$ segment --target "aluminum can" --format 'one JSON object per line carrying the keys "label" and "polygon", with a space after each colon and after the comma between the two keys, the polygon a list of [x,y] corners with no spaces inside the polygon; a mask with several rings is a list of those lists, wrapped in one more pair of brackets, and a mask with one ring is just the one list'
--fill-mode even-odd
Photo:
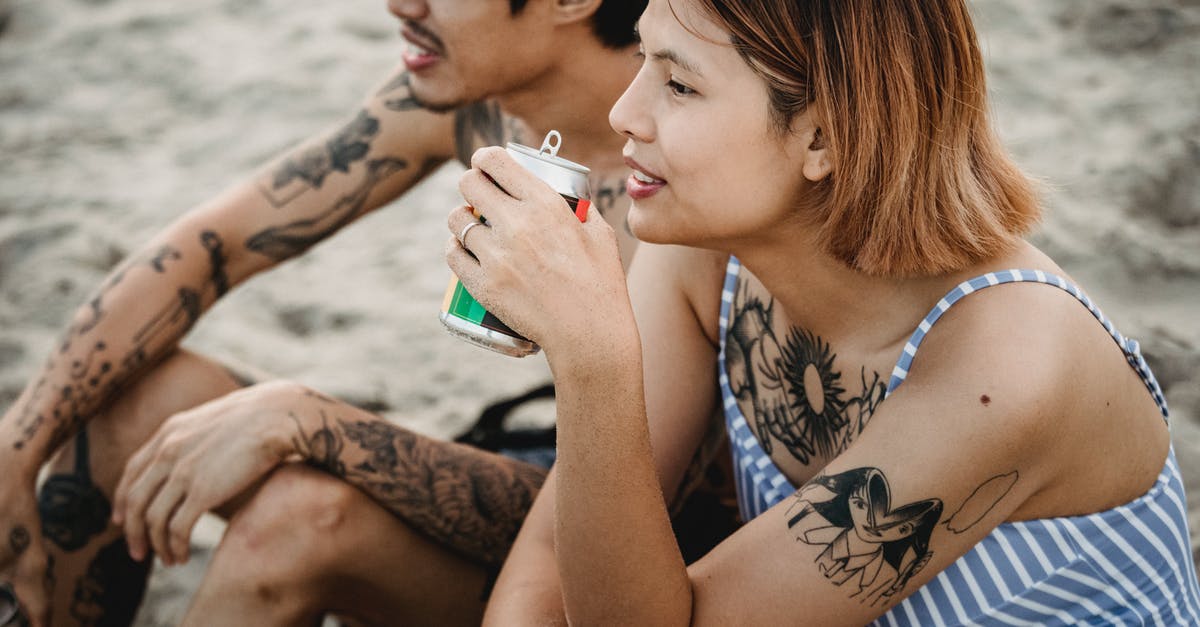
{"label": "aluminum can", "polygon": [[[541,349],[537,344],[515,332],[489,312],[468,293],[456,276],[452,276],[441,308],[440,319],[450,333],[475,344],[510,356],[521,357],[535,354]],[[588,182],[589,168],[557,156],[562,140],[561,135],[553,130],[546,135],[540,150],[512,142],[506,145],[506,151],[519,163],[561,195],[581,222],[585,220],[590,203],[590,192]]]}

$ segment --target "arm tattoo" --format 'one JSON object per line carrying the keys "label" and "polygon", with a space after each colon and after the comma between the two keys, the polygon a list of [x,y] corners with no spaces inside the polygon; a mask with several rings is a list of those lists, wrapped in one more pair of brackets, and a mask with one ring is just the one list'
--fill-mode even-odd
{"label": "arm tattoo", "polygon": [[376,95],[381,97],[404,87],[408,93],[404,96],[386,99],[384,102],[384,107],[392,111],[405,111],[424,108],[418,99],[408,90],[410,83],[410,73],[404,72],[394,78],[382,88],[378,91]]}
{"label": "arm tattoo", "polygon": [[322,427],[309,435],[298,427],[297,448],[316,465],[358,487],[414,528],[455,551],[486,565],[497,565],[502,562],[545,477],[545,470],[532,466],[501,459],[464,446],[430,440],[380,419],[366,421],[337,419],[331,426],[321,410]]}
{"label": "arm tattoo", "polygon": [[993,477],[976,488],[968,498],[943,524],[952,532],[960,534],[975,526],[979,522],[1009,493],[1019,477],[1019,472],[1015,471]]}
{"label": "arm tattoo", "polygon": [[[131,344],[122,354],[113,354],[106,340],[89,338],[89,343],[77,347],[77,340],[90,336],[105,315],[104,300],[132,269],[145,267],[157,274],[166,274],[168,260],[182,260],[183,254],[173,247],[163,246],[152,253],[133,258],[113,274],[87,306],[88,317],[85,322],[68,328],[57,355],[47,360],[27,399],[17,410],[18,437],[13,443],[14,449],[21,450],[49,421],[54,425],[49,445],[54,448],[72,434],[92,415],[117,396],[125,384],[133,380],[168,352],[194,325],[203,311],[205,292],[212,293],[218,299],[229,287],[222,241],[216,233],[206,230],[200,234],[200,243],[208,253],[210,262],[209,274],[202,285],[195,287],[182,286],[132,335]],[[48,404],[50,409],[38,409]]]}
{"label": "arm tattoo", "polygon": [[880,469],[866,467],[830,476],[819,475],[798,491],[786,513],[787,525],[796,541],[824,548],[815,561],[821,573],[837,586],[847,586],[851,597],[871,605],[887,602],[924,568],[933,554],[929,546],[930,537],[944,509],[939,499],[928,499],[896,507],[891,504],[890,486]]}
{"label": "arm tattoo", "polygon": [[321,188],[327,176],[335,171],[348,173],[352,164],[365,158],[369,152],[371,143],[380,130],[379,120],[362,109],[356,117],[339,130],[322,145],[309,147],[286,159],[268,179],[260,184],[260,188],[267,200],[276,208],[281,208],[306,191]]}
{"label": "arm tattoo", "polygon": [[760,442],[769,455],[776,440],[784,445],[791,455],[805,465],[815,458],[830,459],[846,449],[862,431],[886,393],[886,387],[878,373],[859,372],[863,392],[848,398],[834,363],[836,355],[823,339],[793,326],[782,343],[774,330],[774,299],[765,304],[755,296],[750,296],[746,283],[742,282],[735,293],[727,359],[733,392],[740,402],[749,401]]}
{"label": "arm tattoo", "polygon": [[377,185],[408,165],[404,159],[382,158],[368,162],[366,176],[359,186],[338,200],[332,207],[313,217],[296,220],[280,226],[272,226],[249,237],[244,245],[249,249],[279,261],[287,259],[302,252],[352,221],[360,215],[366,206],[371,193]]}
{"label": "arm tattoo", "polygon": [[226,273],[227,260],[223,251],[223,242],[217,234],[210,230],[204,230],[201,235],[202,246],[208,251],[211,266],[210,281],[215,288],[217,297],[223,296],[229,290],[229,283]]}

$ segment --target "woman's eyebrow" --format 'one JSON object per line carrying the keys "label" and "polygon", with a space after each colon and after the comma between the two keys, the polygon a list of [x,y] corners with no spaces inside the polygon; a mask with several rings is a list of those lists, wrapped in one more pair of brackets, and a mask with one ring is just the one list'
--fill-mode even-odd
{"label": "woman's eyebrow", "polygon": [[663,49],[655,52],[651,55],[653,59],[661,61],[666,61],[676,65],[688,72],[699,76],[703,76],[696,66],[686,60],[673,50],[667,49]]}

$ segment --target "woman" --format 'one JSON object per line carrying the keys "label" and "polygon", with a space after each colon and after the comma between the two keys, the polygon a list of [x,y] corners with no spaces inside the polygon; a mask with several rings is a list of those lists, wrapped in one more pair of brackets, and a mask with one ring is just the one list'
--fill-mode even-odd
{"label": "woman", "polygon": [[[474,228],[448,245],[447,260],[472,293],[516,329],[543,346],[557,382],[559,458],[502,572],[487,618],[507,625],[562,604],[576,624],[1075,624],[1197,624],[1200,598],[1190,554],[1182,486],[1170,445],[1161,392],[1133,343],[1120,335],[1054,262],[1021,238],[1040,215],[1030,185],[1004,154],[986,119],[984,67],[965,2],[652,0],[640,23],[645,64],[609,118],[627,139],[629,226],[644,246],[625,286],[612,234],[600,219],[575,224],[562,202],[497,149],[482,150],[460,184],[466,201],[486,215],[492,228]],[[707,416],[718,407],[726,414],[745,525],[705,557],[686,568],[672,540],[665,506]],[[451,213],[448,227],[457,235],[475,218],[465,207]]]}

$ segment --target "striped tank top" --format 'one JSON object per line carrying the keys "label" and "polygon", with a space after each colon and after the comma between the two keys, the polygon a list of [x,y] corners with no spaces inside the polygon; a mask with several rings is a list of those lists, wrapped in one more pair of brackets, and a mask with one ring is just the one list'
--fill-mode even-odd
{"label": "striped tank top", "polygon": [[[1190,549],[1184,488],[1172,447],[1152,489],[1132,502],[1094,514],[1003,523],[969,551],[875,622],[879,626],[926,625],[1200,625],[1200,591]],[[748,521],[794,493],[796,489],[766,454],[735,400],[726,368],[726,340],[740,265],[736,258],[729,259],[721,304],[719,376],[742,518]],[[1141,355],[1137,342],[1121,335],[1082,291],[1062,278],[1039,271],[1011,270],[987,274],[961,283],[944,297],[920,324],[903,351],[888,383],[888,395],[903,382],[921,342],[934,323],[959,299],[981,289],[1010,282],[1035,282],[1057,287],[1077,298],[1108,330],[1146,386],[1166,419],[1168,410],[1160,388]]]}

